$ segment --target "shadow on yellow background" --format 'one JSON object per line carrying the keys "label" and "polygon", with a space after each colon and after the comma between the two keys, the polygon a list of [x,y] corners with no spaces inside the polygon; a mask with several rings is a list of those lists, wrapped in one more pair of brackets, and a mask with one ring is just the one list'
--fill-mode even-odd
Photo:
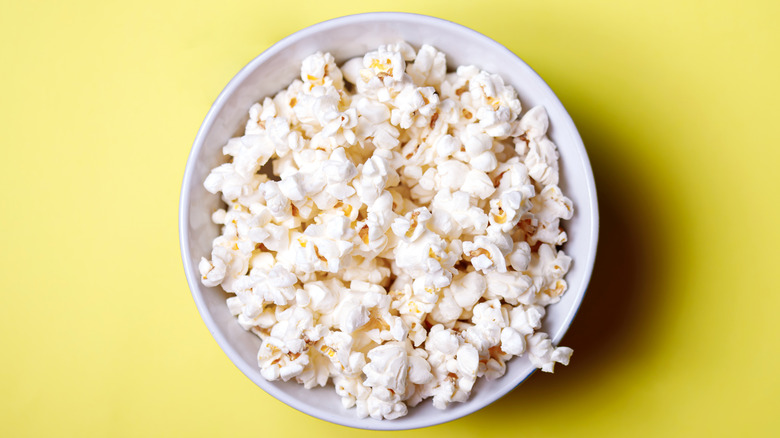
{"label": "shadow on yellow background", "polygon": [[570,367],[558,366],[554,375],[537,372],[505,397],[475,415],[489,422],[514,422],[518,412],[532,413],[537,410],[548,410],[582,394],[594,390],[617,369],[631,361],[642,360],[642,354],[652,354],[654,318],[663,312],[669,300],[660,286],[664,272],[664,262],[659,245],[663,241],[664,223],[657,213],[664,210],[652,193],[646,193],[646,189],[633,173],[611,157],[608,152],[633,146],[611,134],[608,122],[569,108],[589,153],[598,189],[600,221],[599,248],[591,281],[581,308],[561,344],[572,347],[575,351]]}

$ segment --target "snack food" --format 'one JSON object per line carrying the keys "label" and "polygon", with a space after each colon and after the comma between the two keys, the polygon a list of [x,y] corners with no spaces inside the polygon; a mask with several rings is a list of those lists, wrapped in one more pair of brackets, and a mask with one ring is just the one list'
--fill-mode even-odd
{"label": "snack food", "polygon": [[215,239],[210,259],[202,258],[199,268],[203,283],[235,294],[227,303],[240,324],[263,339],[257,359],[266,379],[294,379],[310,388],[332,381],[346,408],[356,406],[358,415],[393,419],[429,396],[438,409],[453,401],[465,401],[477,377],[500,378],[510,357],[525,354],[535,366],[551,372],[555,362],[567,364],[572,350],[553,346],[545,333],[539,332],[546,305],[560,300],[571,259],[556,248],[567,240],[558,223],[572,216],[572,204],[558,189],[557,151],[546,135],[548,120],[543,107],[532,108],[522,116],[517,94],[499,77],[467,65],[447,74],[445,55],[428,45],[416,50],[404,42],[381,47],[338,68],[330,54],[317,53],[304,59],[300,77],[285,90],[251,107],[244,136],[231,139],[222,151],[233,160],[214,169],[203,184],[211,193],[221,193],[227,208],[216,211],[212,219],[222,226],[222,235]]}

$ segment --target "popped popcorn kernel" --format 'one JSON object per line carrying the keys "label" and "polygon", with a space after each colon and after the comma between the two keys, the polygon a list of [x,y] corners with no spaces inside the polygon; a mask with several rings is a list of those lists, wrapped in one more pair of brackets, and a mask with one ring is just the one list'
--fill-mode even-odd
{"label": "popped popcorn kernel", "polygon": [[546,136],[551,121],[541,105],[523,112],[517,92],[500,77],[470,65],[447,71],[447,55],[426,44],[417,50],[406,42],[395,42],[338,65],[332,54],[317,52],[303,59],[299,77],[283,90],[251,106],[243,135],[230,139],[221,151],[230,159],[212,170],[203,184],[210,193],[219,194],[225,205],[213,212],[212,219],[222,230],[198,265],[203,285],[221,288],[231,294],[226,305],[241,327],[262,339],[256,358],[263,377],[269,380],[295,380],[307,389],[332,383],[345,408],[354,408],[357,416],[392,420],[407,414],[408,409],[428,399],[439,409],[467,400],[477,379],[500,379],[512,357],[523,356],[543,371],[552,372],[556,363],[567,365],[573,350],[555,346],[541,329],[546,306],[560,300],[567,288],[565,276],[573,262],[560,247],[568,238],[560,224],[574,215],[574,205],[560,190],[557,146]]}

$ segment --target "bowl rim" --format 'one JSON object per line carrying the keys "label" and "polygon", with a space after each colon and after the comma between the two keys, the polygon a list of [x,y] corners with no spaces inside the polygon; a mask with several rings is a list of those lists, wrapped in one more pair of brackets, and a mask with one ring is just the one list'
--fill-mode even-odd
{"label": "bowl rim", "polygon": [[591,243],[585,260],[577,262],[585,264],[581,293],[576,297],[557,332],[549,334],[552,341],[557,344],[567,331],[580,308],[591,278],[598,244],[599,222],[598,204],[594,178],[590,162],[578,129],[558,97],[541,76],[522,59],[508,48],[482,33],[455,22],[437,17],[421,14],[401,12],[369,12],[343,16],[316,23],[301,29],[277,41],[246,64],[225,86],[211,105],[196,135],[186,163],[180,192],[178,224],[181,255],[187,283],[199,313],[209,332],[234,365],[251,381],[273,397],[299,411],[316,418],[344,426],[367,430],[408,430],[438,425],[464,417],[493,403],[513,390],[534,373],[536,369],[527,374],[515,385],[491,395],[484,404],[475,404],[450,415],[446,410],[432,421],[422,420],[401,425],[391,420],[382,420],[379,425],[365,424],[357,416],[350,418],[332,416],[302,402],[273,385],[263,385],[251,377],[255,370],[242,360],[237,360],[240,356],[220,329],[209,312],[199,288],[197,268],[189,260],[190,249],[188,220],[190,215],[191,183],[195,161],[203,146],[207,134],[211,129],[217,116],[235,89],[261,64],[294,42],[326,29],[357,23],[381,20],[425,24],[435,23],[491,46],[527,66],[531,74],[535,75],[539,83],[564,110],[557,123],[571,124],[573,145],[577,150],[586,176],[587,194],[591,201],[590,218],[591,225],[587,237]]}

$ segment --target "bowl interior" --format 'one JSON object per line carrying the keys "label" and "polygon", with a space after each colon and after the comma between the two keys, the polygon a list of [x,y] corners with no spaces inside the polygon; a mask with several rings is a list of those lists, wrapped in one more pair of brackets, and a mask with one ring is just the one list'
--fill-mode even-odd
{"label": "bowl interior", "polygon": [[215,101],[197,136],[187,163],[180,202],[180,235],[185,272],[194,298],[206,325],[220,346],[243,373],[271,395],[293,407],[321,419],[352,427],[395,430],[422,427],[453,420],[485,406],[507,393],[535,370],[526,358],[515,358],[508,363],[506,376],[493,382],[479,379],[468,402],[452,404],[446,411],[437,410],[427,401],[410,410],[407,416],[390,421],[357,418],[354,409],[344,409],[331,386],[308,390],[293,382],[268,382],[260,374],[255,359],[261,341],[254,335],[241,329],[224,304],[228,295],[219,288],[207,288],[200,283],[197,268],[199,259],[210,254],[211,242],[219,233],[218,226],[210,222],[210,214],[221,205],[218,197],[207,192],[201,184],[211,169],[224,161],[221,149],[228,139],[240,134],[247,119],[246,113],[252,104],[285,88],[299,75],[299,66],[303,58],[317,51],[330,51],[339,63],[374,49],[379,45],[404,40],[419,48],[423,44],[429,44],[446,53],[450,69],[468,63],[500,75],[517,89],[524,111],[536,105],[544,105],[550,117],[550,137],[558,147],[560,155],[561,189],[575,204],[575,216],[564,223],[569,239],[564,248],[574,261],[566,278],[570,288],[560,302],[549,307],[543,327],[556,344],[566,331],[584,295],[594,261],[598,227],[598,217],[594,182],[588,158],[576,128],[557,97],[536,73],[508,49],[476,32],[451,22],[419,15],[396,13],[373,13],[345,17],[321,23],[298,32],[277,43],[252,61],[234,77]]}

